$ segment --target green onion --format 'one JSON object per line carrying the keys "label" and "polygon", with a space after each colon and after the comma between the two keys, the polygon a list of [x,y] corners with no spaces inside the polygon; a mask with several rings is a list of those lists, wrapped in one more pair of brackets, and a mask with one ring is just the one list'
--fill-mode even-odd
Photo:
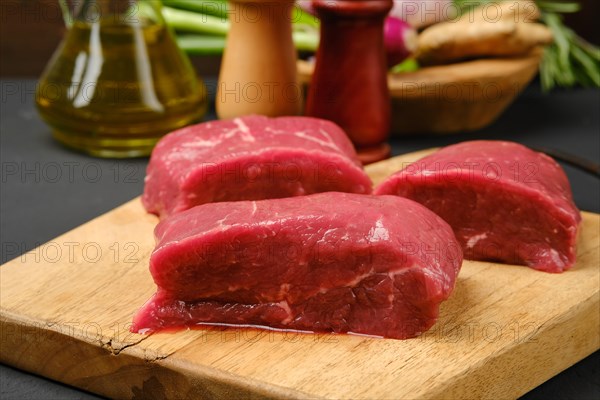
{"label": "green onion", "polygon": [[[226,36],[213,36],[193,34],[181,34],[177,36],[177,42],[180,48],[188,54],[191,55],[219,55],[224,52],[226,45]],[[297,49],[301,51],[313,51],[318,45],[318,38],[315,38],[314,35],[308,35],[301,32],[293,32],[292,36]]]}
{"label": "green onion", "polygon": [[[223,0],[163,0],[163,15],[167,24],[177,32],[179,46],[186,52],[195,55],[209,55],[222,53],[225,47],[225,38],[230,28],[230,24],[227,18],[227,1]],[[319,43],[319,21],[296,6],[292,16],[293,40],[297,49],[301,51],[315,52]],[[219,6],[222,2],[223,7]]]}
{"label": "green onion", "polygon": [[228,7],[227,0],[163,0],[164,6],[181,9],[223,18],[228,18]]}
{"label": "green onion", "polygon": [[223,36],[211,36],[188,34],[177,36],[177,43],[181,49],[190,55],[219,55],[223,53],[226,43],[226,38]]}
{"label": "green onion", "polygon": [[314,52],[318,48],[319,42],[319,35],[312,32],[308,32],[302,31],[297,30],[292,32],[292,37],[297,50],[310,52]]}
{"label": "green onion", "polygon": [[227,35],[230,27],[229,21],[211,15],[203,14],[167,7],[163,7],[162,12],[167,24],[177,31],[182,31],[200,33],[205,33],[213,35]]}

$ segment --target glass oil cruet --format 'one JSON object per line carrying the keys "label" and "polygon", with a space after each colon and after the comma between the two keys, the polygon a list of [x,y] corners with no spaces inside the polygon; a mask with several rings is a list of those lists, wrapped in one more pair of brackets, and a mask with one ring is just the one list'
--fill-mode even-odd
{"label": "glass oil cruet", "polygon": [[42,117],[53,129],[54,138],[71,148],[99,157],[132,157],[148,155],[157,141],[166,133],[201,119],[207,108],[206,87],[197,77],[188,59],[177,46],[174,36],[162,17],[160,0],[72,0],[71,4],[64,0],[59,0],[69,30],[40,79],[36,96],[37,107]]}

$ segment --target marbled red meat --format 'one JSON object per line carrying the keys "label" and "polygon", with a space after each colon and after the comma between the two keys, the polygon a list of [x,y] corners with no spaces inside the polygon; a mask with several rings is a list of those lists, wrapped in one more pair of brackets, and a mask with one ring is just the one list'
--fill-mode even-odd
{"label": "marbled red meat", "polygon": [[417,201],[436,213],[452,226],[467,259],[500,261],[505,263],[526,265],[539,270],[550,272],[561,272],[568,269],[575,263],[577,234],[581,216],[573,201],[569,182],[563,170],[552,158],[516,143],[497,141],[472,141],[449,146],[410,165],[390,177],[375,189],[375,193],[381,195],[397,195]]}
{"label": "marbled red meat", "polygon": [[251,325],[283,329],[324,332],[350,332],[394,338],[414,337],[432,326],[438,315],[439,304],[451,294],[462,262],[462,253],[451,229],[443,220],[419,204],[396,196],[377,196],[330,192],[294,198],[216,203],[199,206],[164,219],[156,228],[157,246],[151,257],[150,270],[159,291],[134,317],[133,332],[157,331],[165,328],[213,324]]}
{"label": "marbled red meat", "polygon": [[230,120],[207,122],[182,129],[165,136],[157,145],[152,154],[148,168],[142,200],[145,207],[149,212],[162,216],[181,211],[204,203],[289,197],[329,191],[336,191],[366,194],[371,193],[372,183],[362,168],[350,141],[338,126],[328,121],[305,117],[291,117],[269,118],[261,116],[249,116]]}

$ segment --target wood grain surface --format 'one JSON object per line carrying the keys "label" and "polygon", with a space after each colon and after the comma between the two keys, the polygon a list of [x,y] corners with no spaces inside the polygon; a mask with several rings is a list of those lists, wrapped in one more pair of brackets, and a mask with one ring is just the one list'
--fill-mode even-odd
{"label": "wood grain surface", "polygon": [[[442,305],[440,321],[421,337],[403,341],[334,334],[302,334],[230,328],[212,328],[142,336],[128,331],[133,314],[154,293],[155,287],[148,271],[148,259],[154,245],[153,232],[157,219],[145,213],[138,198],[23,255],[0,267],[0,361],[105,396],[120,398],[333,398],[337,399],[490,398],[516,398],[600,348],[599,315],[600,215],[584,212],[576,267],[560,275],[538,272],[525,267],[465,261],[453,295]],[[367,167],[375,182],[426,153],[410,154]]]}

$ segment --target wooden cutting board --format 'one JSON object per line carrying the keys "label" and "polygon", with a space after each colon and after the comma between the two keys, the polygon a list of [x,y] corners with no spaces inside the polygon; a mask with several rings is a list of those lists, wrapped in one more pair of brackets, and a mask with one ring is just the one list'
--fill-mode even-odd
{"label": "wooden cutting board", "polygon": [[[585,212],[578,250],[578,264],[570,271],[556,276],[524,267],[465,261],[452,297],[442,305],[440,321],[422,337],[403,341],[331,334],[312,335],[253,330],[216,328],[141,336],[127,331],[133,314],[156,290],[147,268],[154,241],[152,232],[157,220],[143,211],[138,198],[0,267],[0,359],[4,363],[113,398],[333,398],[337,399],[482,398],[517,398],[599,348],[600,215]],[[420,151],[367,167],[376,182],[405,164],[426,154]]]}

